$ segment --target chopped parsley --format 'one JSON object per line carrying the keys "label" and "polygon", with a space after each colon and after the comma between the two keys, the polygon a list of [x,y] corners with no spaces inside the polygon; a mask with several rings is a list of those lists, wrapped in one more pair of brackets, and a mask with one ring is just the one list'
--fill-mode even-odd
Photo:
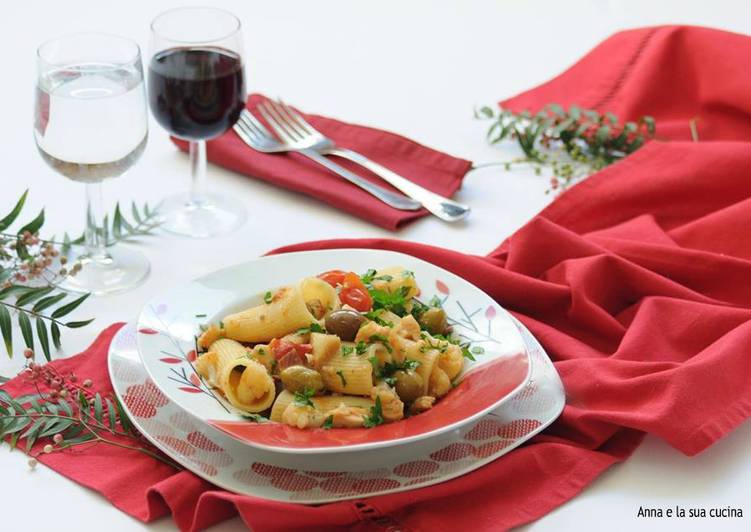
{"label": "chopped parsley", "polygon": [[243,414],[242,415],[243,418],[256,423],[265,423],[269,421],[269,419],[259,414],[247,413]]}
{"label": "chopped parsley", "polygon": [[342,356],[345,357],[349,356],[351,354],[355,351],[355,347],[351,346],[342,345],[341,349],[342,351]]}
{"label": "chopped parsley", "polygon": [[321,333],[325,334],[326,332],[325,328],[320,325],[320,324],[316,322],[312,322],[309,327],[298,329],[295,334],[317,333]]}
{"label": "chopped parsley", "polygon": [[263,297],[265,303],[268,304],[272,303],[273,297],[271,291],[267,291],[264,295],[264,299]]}
{"label": "chopped parsley", "polygon": [[219,324],[218,325],[220,329],[224,329],[225,327],[224,323],[222,322],[224,321],[219,321]]}
{"label": "chopped parsley", "polygon": [[329,415],[325,420],[322,426],[323,429],[327,430],[333,428],[333,415]]}
{"label": "chopped parsley", "polygon": [[[426,352],[435,349],[442,353],[446,352],[447,349],[450,342],[446,339],[433,337],[426,333],[421,333],[421,338],[426,342],[420,349],[421,352]],[[436,340],[435,344],[432,340]]]}
{"label": "chopped parsley", "polygon": [[375,405],[370,408],[370,413],[364,420],[363,426],[366,428],[371,428],[384,423],[381,401],[380,400],[380,396],[376,396]]}
{"label": "chopped parsley", "polygon": [[340,369],[341,370],[337,370],[336,373],[339,377],[341,381],[343,387],[345,387],[347,386],[347,382],[345,378],[342,370]]}
{"label": "chopped parsley", "polygon": [[370,360],[373,366],[376,377],[385,380],[392,388],[395,384],[394,374],[398,371],[413,371],[420,366],[420,362],[416,360],[410,359],[405,360],[401,363],[389,362],[385,363],[382,368],[378,366],[378,361],[374,355]]}
{"label": "chopped parsley", "polygon": [[379,316],[383,311],[383,308],[378,310],[372,310],[365,313],[364,316],[368,319],[377,323],[377,324],[382,326],[393,327],[394,323],[390,321],[386,320]]}
{"label": "chopped parsley", "polygon": [[388,342],[388,338],[383,335],[379,334],[374,334],[369,337],[369,343],[377,342],[381,342],[386,349],[390,354],[393,350],[391,346]]}
{"label": "chopped parsley", "polygon": [[203,318],[207,317],[207,314],[203,313],[201,314],[195,314],[195,317],[198,318]]}
{"label": "chopped parsley", "polygon": [[476,360],[470,350],[469,343],[464,343],[466,344],[461,344],[462,353],[463,357],[468,359],[474,361]]}
{"label": "chopped parsley", "polygon": [[414,272],[410,270],[403,270],[401,274],[403,278],[414,278],[415,276]]}
{"label": "chopped parsley", "polygon": [[355,347],[355,350],[358,355],[363,354],[367,351],[368,347],[368,345],[363,341],[358,341]]}
{"label": "chopped parsley", "polygon": [[402,285],[399,289],[393,292],[372,288],[368,289],[370,295],[373,302],[373,310],[379,310],[381,309],[390,311],[401,317],[407,315],[406,305],[408,301],[407,295],[410,293],[410,287]]}
{"label": "chopped parsley", "polygon": [[372,269],[368,269],[366,273],[360,276],[360,278],[365,285],[367,286],[371,285],[373,281],[380,280],[387,282],[393,280],[393,276],[384,274],[379,276],[376,270],[371,268]]}
{"label": "chopped parsley", "polygon": [[297,405],[302,406],[306,406],[315,407],[314,403],[311,400],[315,393],[315,390],[306,386],[302,391],[298,391],[294,393],[294,401]]}

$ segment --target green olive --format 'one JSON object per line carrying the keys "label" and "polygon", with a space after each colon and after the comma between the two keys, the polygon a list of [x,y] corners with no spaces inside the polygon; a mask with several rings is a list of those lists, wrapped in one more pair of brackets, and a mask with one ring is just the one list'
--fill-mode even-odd
{"label": "green olive", "polygon": [[322,377],[318,371],[301,365],[295,365],[285,368],[280,374],[281,380],[287,390],[293,393],[303,391],[307,388],[312,390],[317,393],[324,389],[324,385]]}
{"label": "green olive", "polygon": [[436,334],[445,335],[448,329],[447,317],[445,311],[441,308],[431,308],[427,310],[420,316],[419,321],[420,325],[431,334]]}
{"label": "green olive", "polygon": [[395,389],[401,400],[405,402],[411,402],[423,394],[423,379],[419,374],[413,371],[409,371],[399,370],[394,373],[395,381]]}
{"label": "green olive", "polygon": [[365,318],[357,311],[346,309],[341,309],[332,312],[326,317],[325,326],[328,333],[337,335],[343,341],[353,341],[355,338],[360,327]]}

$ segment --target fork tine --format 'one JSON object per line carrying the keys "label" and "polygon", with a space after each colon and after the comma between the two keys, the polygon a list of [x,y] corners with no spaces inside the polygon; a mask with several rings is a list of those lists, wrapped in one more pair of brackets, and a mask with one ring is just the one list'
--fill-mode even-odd
{"label": "fork tine", "polygon": [[285,142],[292,143],[296,142],[295,133],[291,130],[282,124],[281,116],[277,118],[271,114],[278,115],[269,105],[268,107],[265,102],[258,105],[258,108],[261,114],[264,118],[272,127],[276,132]]}
{"label": "fork tine", "polygon": [[263,141],[265,137],[261,134],[254,128],[245,120],[241,119],[235,124],[236,128],[235,127],[236,132],[239,129],[244,134],[255,142],[259,143]]}
{"label": "fork tine", "polygon": [[244,110],[241,114],[241,120],[243,120],[246,126],[256,131],[259,135],[271,138],[275,138],[274,136],[250,111]]}
{"label": "fork tine", "polygon": [[271,100],[270,103],[273,108],[285,123],[287,126],[291,128],[299,135],[301,139],[305,139],[309,134],[306,129],[300,126],[285,110],[283,105],[281,101],[277,101]]}
{"label": "fork tine", "polygon": [[302,115],[295,110],[280,99],[279,98],[278,103],[283,110],[286,114],[288,118],[292,121],[301,129],[306,133],[310,135],[318,132],[302,117]]}

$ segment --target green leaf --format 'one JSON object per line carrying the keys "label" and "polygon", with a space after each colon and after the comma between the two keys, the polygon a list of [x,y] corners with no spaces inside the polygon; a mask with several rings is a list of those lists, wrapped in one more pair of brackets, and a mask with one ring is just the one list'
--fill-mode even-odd
{"label": "green leaf", "polygon": [[11,317],[7,307],[0,302],[0,329],[9,359],[11,358],[13,353],[12,328]]}
{"label": "green leaf", "polygon": [[608,139],[610,135],[611,128],[607,125],[603,125],[597,129],[595,136],[596,141],[600,144],[604,143]]}
{"label": "green leaf", "polygon": [[99,423],[103,423],[103,404],[101,395],[97,392],[94,399],[94,417]]}
{"label": "green leaf", "polygon": [[94,318],[91,319],[82,321],[74,321],[65,323],[65,326],[69,328],[80,328],[85,326],[89,324],[94,321]]}
{"label": "green leaf", "polygon": [[73,311],[92,294],[88,293],[66,304],[59,307],[53,311],[51,317],[56,319],[66,315]]}
{"label": "green leaf", "polygon": [[61,332],[59,327],[56,322],[51,322],[51,333],[53,344],[57,350],[61,349],[61,338],[60,340]]}
{"label": "green leaf", "polygon": [[142,219],[138,210],[137,206],[135,202],[131,202],[131,211],[133,218],[136,222],[137,224],[141,224],[142,223]]}
{"label": "green leaf", "polygon": [[125,432],[132,432],[132,425],[120,401],[117,397],[113,397],[117,410],[117,415],[121,426]]}
{"label": "green leaf", "polygon": [[649,135],[652,136],[655,134],[656,127],[654,118],[650,116],[643,116],[640,121],[644,124],[646,125]]}
{"label": "green leaf", "polygon": [[36,325],[37,337],[41,346],[46,360],[51,361],[50,348],[48,334],[46,326],[43,319],[41,317],[37,317],[35,321],[36,321]]}
{"label": "green leaf", "polygon": [[115,407],[111,400],[109,398],[105,398],[106,406],[108,415],[109,427],[112,431],[116,431],[117,419]]}
{"label": "green leaf", "polygon": [[0,231],[3,231],[9,227],[16,219],[22,210],[28,194],[28,188],[21,196],[14,207],[9,214],[0,220]]}
{"label": "green leaf", "polygon": [[22,227],[18,230],[18,234],[20,235],[27,231],[33,234],[37,233],[44,223],[45,219],[44,209],[42,209],[38,215],[30,222]]}
{"label": "green leaf", "polygon": [[66,415],[71,416],[73,416],[73,410],[69,403],[64,399],[59,397],[58,401],[58,405]]}
{"label": "green leaf", "polygon": [[548,105],[548,109],[555,114],[559,116],[565,116],[565,112],[562,106],[558,104],[554,103],[552,103]]}
{"label": "green leaf", "polygon": [[38,313],[51,306],[59,302],[63,299],[69,295],[65,292],[58,294],[41,299],[33,306],[32,310],[34,313]]}
{"label": "green leaf", "polygon": [[21,434],[20,439],[26,439],[26,450],[27,454],[30,451],[37,439],[39,431],[40,431],[45,421],[45,418],[37,418],[25,432]]}
{"label": "green leaf", "polygon": [[116,205],[113,217],[112,226],[112,233],[116,239],[120,239],[122,236],[122,216],[120,211],[119,202]]}
{"label": "green leaf", "polygon": [[581,108],[575,105],[571,105],[570,107],[569,105],[569,115],[573,120],[577,121],[580,119],[581,115]]}
{"label": "green leaf", "polygon": [[18,316],[18,324],[22,334],[26,347],[33,350],[34,344],[34,340],[33,333],[30,321],[28,315],[24,311],[19,311]]}
{"label": "green leaf", "polygon": [[55,290],[55,286],[47,286],[45,287],[41,287],[29,288],[25,293],[18,297],[16,304],[19,306],[23,306],[45,296]]}

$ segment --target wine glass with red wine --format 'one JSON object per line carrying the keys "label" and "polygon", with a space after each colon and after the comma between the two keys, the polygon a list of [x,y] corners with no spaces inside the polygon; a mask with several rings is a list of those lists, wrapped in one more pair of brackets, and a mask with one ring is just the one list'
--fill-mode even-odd
{"label": "wine glass with red wine", "polygon": [[156,17],[151,25],[151,59],[149,64],[148,93],[151,110],[157,121],[172,135],[188,142],[192,181],[190,192],[167,198],[160,210],[164,215],[164,229],[181,235],[202,238],[226,233],[240,226],[245,220],[246,210],[243,204],[234,199],[205,191],[206,141],[220,136],[234,125],[245,105],[246,91],[242,53],[241,25],[237,17],[224,10],[205,7],[188,7],[169,10]]}

